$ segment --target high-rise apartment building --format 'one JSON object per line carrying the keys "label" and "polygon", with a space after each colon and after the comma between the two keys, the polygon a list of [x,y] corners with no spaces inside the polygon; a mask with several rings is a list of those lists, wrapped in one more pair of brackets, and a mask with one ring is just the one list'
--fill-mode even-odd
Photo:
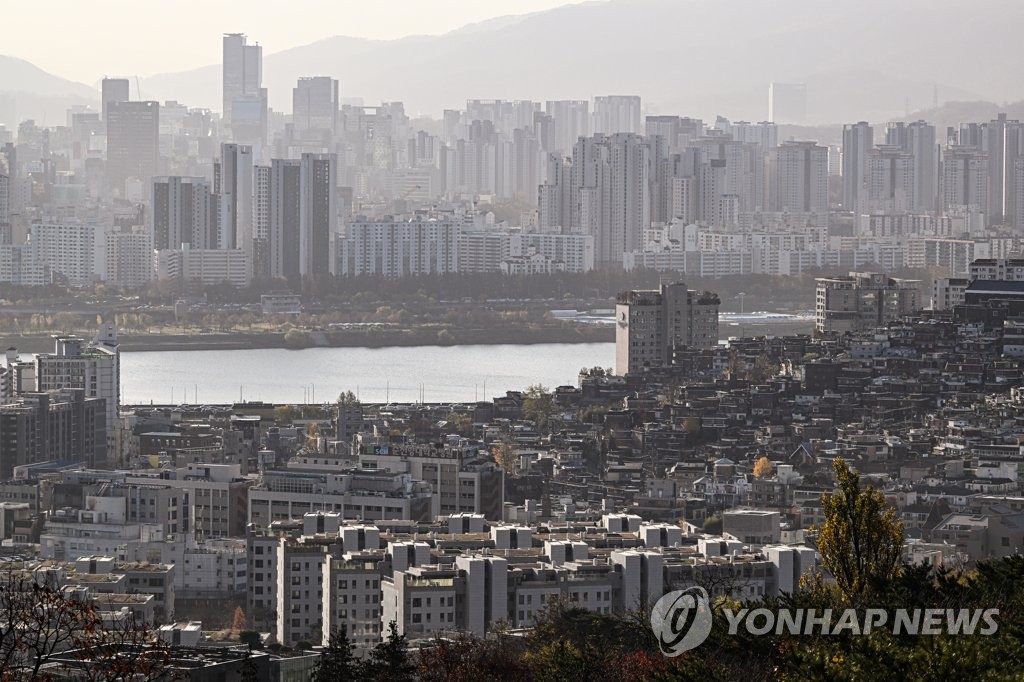
{"label": "high-rise apartment building", "polygon": [[159,174],[159,103],[154,101],[109,101],[107,105],[107,183],[119,195],[124,196],[126,191],[125,182],[130,178],[136,178],[143,188],[149,188],[151,178]]}
{"label": "high-rise apartment building", "polygon": [[867,209],[872,212],[891,213],[904,213],[913,211],[917,205],[915,192],[917,188],[914,156],[898,145],[886,145],[877,146],[869,152],[867,163],[868,182],[867,187]]}
{"label": "high-rise apartment building", "polygon": [[591,123],[589,109],[589,102],[585,100],[550,100],[545,103],[545,113],[551,117],[553,127],[552,142],[544,150],[550,153],[556,153],[562,156],[568,156],[579,137],[588,137],[591,133]]}
{"label": "high-rise apartment building", "polygon": [[973,146],[956,146],[947,147],[943,152],[942,175],[943,205],[946,209],[957,207],[971,208],[983,212],[989,204],[989,157]]}
{"label": "high-rise apartment building", "polygon": [[640,96],[611,95],[594,97],[593,123],[592,128],[594,134],[600,134],[611,135],[617,133],[630,133],[641,135],[644,131],[641,100]]}
{"label": "high-rise apartment building", "polygon": [[843,210],[861,213],[867,209],[869,176],[868,157],[874,145],[873,128],[867,123],[862,121],[855,124],[844,125],[843,132],[842,171],[843,187]]}
{"label": "high-rise apartment building", "polygon": [[260,281],[269,279],[270,273],[271,184],[272,170],[271,166],[254,166],[253,173],[253,200],[254,222],[252,256],[253,278]]}
{"label": "high-rise apartment building", "polygon": [[643,371],[647,367],[663,367],[671,364],[674,347],[712,348],[718,344],[718,326],[719,298],[715,293],[689,290],[682,281],[660,285],[660,289],[647,291],[628,291],[619,294],[616,307],[616,375]]}
{"label": "high-rise apartment building", "polygon": [[786,211],[794,213],[826,213],[828,208],[827,172],[828,166],[828,149],[810,141],[787,141],[772,151],[769,157],[769,205],[773,211]]}
{"label": "high-rise apartment building", "polygon": [[939,210],[938,200],[939,184],[939,148],[936,142],[935,127],[923,121],[918,121],[907,124],[902,122],[889,123],[886,128],[886,145],[895,145],[912,156],[913,162],[914,183],[913,200],[910,210],[914,212],[933,212]]}
{"label": "high-rise apartment building", "polygon": [[269,220],[268,248],[270,273],[271,277],[297,280],[300,276],[299,260],[300,246],[299,235],[300,209],[302,200],[301,181],[301,161],[289,159],[273,159],[270,171]]}
{"label": "high-rise apartment building", "polygon": [[217,211],[212,197],[209,184],[204,178],[173,176],[154,177],[152,193],[152,241],[154,250],[177,249],[186,243],[194,248],[205,249],[212,248],[219,238],[214,229]]}
{"label": "high-rise apartment building", "polygon": [[628,133],[620,133],[607,136],[599,134],[589,138],[581,138],[574,147],[571,174],[573,198],[572,229],[594,236],[596,261],[606,263],[621,263],[623,253],[640,248],[644,231],[651,223],[650,148],[646,139],[642,136]]}
{"label": "high-rise apartment building", "polygon": [[300,164],[299,259],[299,273],[305,277],[323,277],[332,273],[334,265],[331,250],[331,245],[337,222],[337,159],[335,154],[303,154]]}
{"label": "high-rise apartment building", "polygon": [[240,249],[251,258],[254,227],[253,194],[253,151],[251,146],[233,143],[221,144],[221,159],[216,168],[215,189],[219,197],[219,214],[218,237],[215,248],[224,249]]}

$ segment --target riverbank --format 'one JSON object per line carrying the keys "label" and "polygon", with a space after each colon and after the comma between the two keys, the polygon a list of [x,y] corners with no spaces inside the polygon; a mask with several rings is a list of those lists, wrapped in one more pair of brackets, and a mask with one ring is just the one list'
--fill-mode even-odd
{"label": "riverbank", "polygon": [[[484,329],[454,329],[441,326],[427,326],[404,328],[387,328],[375,327],[326,330],[293,330],[287,334],[278,332],[169,334],[118,334],[122,352],[266,349],[338,348],[354,347],[373,348],[423,346],[488,345],[514,344],[519,345],[557,343],[597,343],[614,341],[614,327],[610,325],[562,325],[536,328],[522,325],[509,325]],[[49,335],[0,336],[2,348],[13,347],[23,353],[53,352],[53,340]]]}

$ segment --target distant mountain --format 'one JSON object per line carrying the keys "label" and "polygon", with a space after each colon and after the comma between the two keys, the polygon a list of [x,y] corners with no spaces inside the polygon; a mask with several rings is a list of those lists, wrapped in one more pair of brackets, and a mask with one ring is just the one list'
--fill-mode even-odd
{"label": "distant mountain", "polygon": [[66,109],[75,104],[97,104],[100,96],[96,90],[87,85],[67,80],[49,73],[24,60],[0,54],[0,123],[12,128],[22,120],[32,118],[50,125],[66,121]]}
{"label": "distant mountain", "polygon": [[[1016,0],[986,0],[967,9],[959,0],[862,0],[838,2],[815,0],[778,0],[737,3],[718,0],[605,0],[567,6],[527,15],[495,18],[437,36],[414,36],[388,41],[335,36],[308,45],[265,54],[264,79],[273,109],[290,112],[292,87],[299,76],[329,75],[339,79],[342,97],[362,97],[368,104],[401,99],[411,115],[439,116],[443,109],[461,107],[467,98],[586,98],[602,94],[640,94],[649,112],[759,120],[767,116],[767,88],[771,81],[807,83],[809,124],[833,124],[857,120],[884,121],[950,101],[1024,101],[1024,50],[1017,50],[1019,27],[1024,25],[1024,4]],[[172,100],[221,110],[221,68],[219,64],[184,72],[160,74],[141,80],[141,93],[146,99]],[[11,64],[0,64],[0,92],[16,89],[10,83],[30,84],[36,94],[49,88],[65,96],[88,97],[85,87],[37,71],[36,77],[7,77]]]}
{"label": "distant mountain", "polygon": [[[718,0],[613,0],[566,6],[521,17],[503,17],[438,36],[415,36],[387,42],[339,36],[265,56],[264,79],[274,109],[291,111],[291,89],[298,76],[331,75],[339,79],[343,96],[359,96],[369,103],[402,99],[410,112],[438,116],[443,109],[460,106],[468,98],[584,98],[603,93],[642,94],[650,111],[755,119],[767,117],[767,87],[772,80],[808,84],[808,123],[831,123],[861,119],[883,120],[931,106],[933,100],[1024,99],[1024,51],[1010,49],[1024,20],[1024,4],[1014,0],[989,0],[970,12],[953,0],[863,0],[841,3],[812,0],[775,0],[771,2],[729,3]],[[142,81],[146,95],[220,108],[220,66],[157,76]]]}

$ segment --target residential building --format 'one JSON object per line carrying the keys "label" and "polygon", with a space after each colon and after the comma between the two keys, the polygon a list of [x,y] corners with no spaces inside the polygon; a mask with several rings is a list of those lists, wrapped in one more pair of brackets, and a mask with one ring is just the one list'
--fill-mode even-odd
{"label": "residential building", "polygon": [[823,333],[845,333],[882,325],[919,309],[919,282],[915,280],[892,279],[883,274],[854,272],[845,277],[818,278],[816,288],[816,331]]}

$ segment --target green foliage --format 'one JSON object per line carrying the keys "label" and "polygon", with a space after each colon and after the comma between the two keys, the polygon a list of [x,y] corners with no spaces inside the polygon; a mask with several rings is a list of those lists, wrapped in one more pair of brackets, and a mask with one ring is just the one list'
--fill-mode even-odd
{"label": "green foliage", "polygon": [[824,496],[822,501],[825,522],[820,531],[818,546],[824,566],[834,578],[838,589],[846,600],[855,603],[873,580],[880,578],[886,580],[896,577],[901,565],[903,534],[903,525],[893,509],[886,502],[883,494],[872,486],[861,487],[859,475],[840,458],[833,462],[838,490]]}
{"label": "green foliage", "polygon": [[254,630],[242,630],[239,634],[239,642],[246,645],[251,649],[263,649],[260,637],[259,632]]}
{"label": "green foliage", "polygon": [[378,682],[410,682],[415,679],[416,668],[411,659],[406,636],[398,633],[396,622],[392,620],[388,626],[388,635],[381,643],[377,644],[371,652],[368,660],[364,662],[362,672],[362,679]]}
{"label": "green foliage", "polygon": [[722,532],[723,526],[723,522],[721,516],[717,515],[711,515],[706,518],[702,528],[703,532],[712,535],[718,535]]}
{"label": "green foliage", "polygon": [[538,384],[529,386],[523,394],[522,412],[524,417],[535,422],[540,429],[546,428],[551,416],[555,410],[553,395],[546,387]]}
{"label": "green foliage", "polygon": [[339,407],[348,406],[357,406],[361,404],[358,398],[351,390],[340,392],[337,400],[337,404]]}
{"label": "green foliage", "polygon": [[323,652],[312,674],[312,682],[345,682],[361,679],[363,673],[361,664],[355,657],[353,651],[353,645],[347,636],[347,631],[343,628],[339,630],[335,630],[330,633],[328,645]]}

